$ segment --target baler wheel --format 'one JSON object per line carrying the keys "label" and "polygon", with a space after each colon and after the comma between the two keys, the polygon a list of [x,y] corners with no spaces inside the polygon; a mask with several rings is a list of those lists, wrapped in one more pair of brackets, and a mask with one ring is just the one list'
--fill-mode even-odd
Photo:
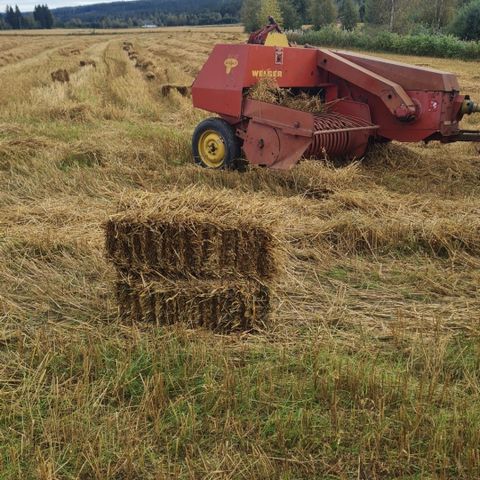
{"label": "baler wheel", "polygon": [[240,156],[240,145],[233,129],[226,121],[220,118],[210,118],[201,122],[195,129],[192,140],[192,145],[194,160],[200,166],[213,169],[235,169],[237,160]]}

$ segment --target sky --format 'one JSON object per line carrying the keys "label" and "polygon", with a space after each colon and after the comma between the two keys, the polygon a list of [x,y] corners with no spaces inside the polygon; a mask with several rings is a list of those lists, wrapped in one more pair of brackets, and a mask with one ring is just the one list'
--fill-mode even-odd
{"label": "sky", "polygon": [[67,6],[90,5],[88,4],[104,3],[113,1],[115,0],[46,0],[12,0],[10,1],[0,0],[0,12],[3,13],[5,12],[6,5],[17,5],[23,13],[24,12],[33,11],[35,5],[40,4],[47,4],[51,9],[59,7]]}

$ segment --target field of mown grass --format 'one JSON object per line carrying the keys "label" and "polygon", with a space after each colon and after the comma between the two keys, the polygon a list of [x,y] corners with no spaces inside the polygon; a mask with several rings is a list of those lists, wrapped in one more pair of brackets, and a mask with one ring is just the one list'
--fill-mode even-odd
{"label": "field of mown grass", "polygon": [[[474,145],[392,145],[374,150],[363,160],[339,169],[322,162],[305,162],[287,174],[255,169],[244,173],[204,171],[191,164],[190,137],[195,124],[208,114],[192,110],[191,101],[174,91],[164,98],[160,93],[162,83],[190,84],[215,43],[243,41],[243,34],[233,31],[200,30],[79,36],[0,36],[0,479],[376,479],[480,479],[480,157]],[[216,335],[208,331],[119,322],[113,292],[113,270],[104,257],[102,224],[125,195],[189,187],[195,184],[221,190],[245,203],[256,196],[291,230],[289,270],[275,293],[275,312],[268,330],[255,334]],[[465,92],[480,99],[478,63],[394,56],[399,60],[455,71]],[[122,41],[131,41],[138,55],[153,63],[154,80],[147,80],[122,49]],[[70,84],[51,83],[50,73],[60,67],[70,71]],[[467,121],[468,128],[480,128],[480,115]],[[79,68],[81,59],[95,60],[96,67]]]}

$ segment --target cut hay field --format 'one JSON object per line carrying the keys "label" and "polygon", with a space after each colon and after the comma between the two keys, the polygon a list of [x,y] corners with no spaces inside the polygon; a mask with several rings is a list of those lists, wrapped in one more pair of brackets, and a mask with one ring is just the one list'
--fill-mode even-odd
{"label": "cut hay field", "polygon": [[[191,164],[190,139],[194,126],[208,114],[192,109],[190,100],[173,91],[163,98],[161,88],[164,83],[190,84],[215,43],[245,40],[239,31],[192,30],[98,35],[0,36],[0,479],[96,479],[100,480],[147,479],[479,479],[480,471],[480,156],[473,145],[392,145],[376,149],[363,160],[339,169],[323,162],[305,162],[287,174],[255,169],[243,173],[205,171]],[[262,203],[289,234],[289,269],[274,293],[275,312],[268,327],[259,333],[220,335],[206,330],[119,321],[114,294],[114,271],[105,258],[103,224],[125,197],[194,188],[238,198],[238,204]],[[396,59],[457,72],[464,92],[480,100],[479,63],[397,56]],[[121,48],[128,40],[154,77],[150,79]],[[70,83],[53,83],[49,74],[59,68],[69,71]],[[466,122],[470,128],[480,128],[479,114]],[[93,60],[96,66],[79,67],[80,60]]]}

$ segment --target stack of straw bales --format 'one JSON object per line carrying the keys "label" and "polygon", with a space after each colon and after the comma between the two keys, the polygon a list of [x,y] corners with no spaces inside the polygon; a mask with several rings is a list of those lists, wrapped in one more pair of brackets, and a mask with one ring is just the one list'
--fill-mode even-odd
{"label": "stack of straw bales", "polygon": [[238,195],[218,190],[193,188],[159,194],[144,194],[124,200],[119,212],[105,224],[107,254],[118,274],[116,289],[119,308],[122,317],[137,321],[146,320],[166,325],[181,322],[191,327],[201,326],[224,332],[254,330],[263,327],[268,320],[270,309],[270,286],[278,275],[283,261],[283,257],[275,230],[275,219],[268,211],[268,206],[260,202],[251,201],[240,204]]}

